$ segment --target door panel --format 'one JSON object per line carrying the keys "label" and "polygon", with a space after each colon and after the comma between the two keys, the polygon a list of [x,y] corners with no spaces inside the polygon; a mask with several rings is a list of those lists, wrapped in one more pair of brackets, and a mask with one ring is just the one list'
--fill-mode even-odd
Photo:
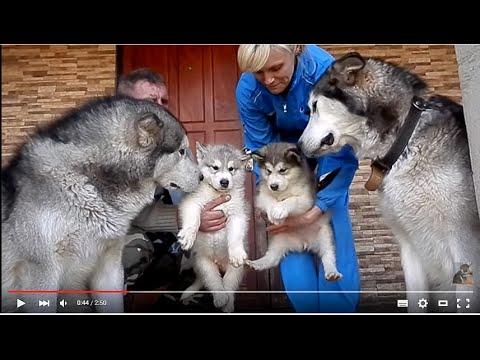
{"label": "door panel", "polygon": [[[229,143],[242,150],[243,145],[243,131],[239,120],[235,98],[235,90],[239,75],[236,59],[237,46],[232,45],[222,46],[200,46],[196,45],[176,46],[119,46],[119,73],[125,73],[140,67],[147,67],[164,75],[169,90],[169,109],[183,124],[187,131],[191,149],[195,154],[195,142],[210,143]],[[252,215],[249,225],[248,244],[250,258],[258,258],[263,255],[266,249],[266,238],[264,228],[256,229],[256,222],[253,216],[253,185],[252,174],[248,173],[246,181],[246,193]],[[271,301],[269,294],[238,294],[237,299],[237,308],[244,310],[260,310],[270,307]],[[269,271],[259,272],[248,270],[240,290],[271,290]]]}
{"label": "door panel", "polygon": [[206,102],[204,95],[205,80],[203,70],[203,64],[202,47],[190,46],[186,47],[178,47],[178,86],[179,112],[178,116],[184,124],[198,122],[204,123],[205,119],[204,106]]}

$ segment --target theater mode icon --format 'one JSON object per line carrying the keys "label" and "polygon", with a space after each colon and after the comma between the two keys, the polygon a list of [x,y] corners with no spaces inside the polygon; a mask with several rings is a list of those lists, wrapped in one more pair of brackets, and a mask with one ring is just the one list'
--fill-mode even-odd
{"label": "theater mode icon", "polygon": [[438,300],[438,307],[448,307],[448,300]]}

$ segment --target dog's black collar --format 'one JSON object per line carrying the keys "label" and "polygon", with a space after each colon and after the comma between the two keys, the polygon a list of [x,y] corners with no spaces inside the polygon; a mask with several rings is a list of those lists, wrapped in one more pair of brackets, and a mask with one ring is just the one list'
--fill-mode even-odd
{"label": "dog's black collar", "polygon": [[413,133],[422,112],[433,107],[429,103],[419,97],[415,96],[414,95],[409,112],[401,129],[398,136],[390,149],[384,157],[375,159],[371,165],[372,169],[372,173],[365,186],[368,190],[373,191],[377,189],[384,177],[391,169],[400,156],[404,151]]}

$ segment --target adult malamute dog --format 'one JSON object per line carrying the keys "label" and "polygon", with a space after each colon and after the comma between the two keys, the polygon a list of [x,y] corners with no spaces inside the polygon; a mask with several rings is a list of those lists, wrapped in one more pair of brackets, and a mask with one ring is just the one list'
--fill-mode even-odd
{"label": "adult malamute dog", "polygon": [[[277,224],[283,221],[287,216],[303,214],[311,209],[314,204],[316,192],[315,178],[305,158],[294,144],[286,143],[272,143],[252,153],[252,157],[258,162],[261,170],[262,179],[259,185],[256,196],[255,207],[265,213],[271,223]],[[336,267],[335,251],[333,233],[330,224],[331,215],[327,212],[319,220],[297,232],[280,233],[272,236],[268,249],[263,257],[254,261],[248,260],[247,265],[257,270],[264,270],[277,266],[286,253],[290,251],[301,251],[308,250],[316,254],[321,258],[325,272],[326,280],[336,280],[342,277]]]}
{"label": "adult malamute dog", "polygon": [[[121,261],[123,241],[132,220],[146,204],[152,201],[156,184],[169,188],[177,187],[190,192],[198,186],[200,175],[198,168],[186,155],[187,139],[181,124],[166,110],[151,102],[122,98],[103,98],[84,105],[35,134],[19,151],[8,167],[2,170],[2,312],[15,310],[15,299],[23,299],[26,304],[20,309],[29,312],[57,310],[57,295],[53,293],[26,296],[9,294],[7,290],[90,290],[123,290],[123,271]],[[123,312],[123,298],[121,294],[114,296],[98,294],[93,297],[100,311]],[[81,306],[74,307],[75,311],[88,310],[88,301]],[[42,300],[50,306],[39,307],[38,299]]]}
{"label": "adult malamute dog", "polygon": [[[204,287],[213,293],[214,306],[225,312],[232,312],[234,308],[234,291],[238,290],[244,275],[243,263],[247,259],[246,244],[250,211],[245,196],[245,157],[242,152],[230,145],[202,145],[197,142],[197,158],[204,180],[196,191],[187,195],[179,206],[179,210],[182,227],[178,234],[179,242],[184,250],[192,249],[191,253],[193,266],[196,276],[196,280],[182,295],[181,300],[185,300],[196,291]],[[229,194],[231,199],[215,208],[224,212],[227,218],[226,228],[213,232],[205,233],[199,231],[201,211],[206,203],[220,196],[222,194]]]}
{"label": "adult malamute dog", "polygon": [[[417,299],[422,298],[428,300],[430,294],[423,291],[452,291],[452,279],[456,270],[456,264],[472,262],[472,266],[477,272],[480,265],[480,225],[475,198],[466,132],[462,107],[447,98],[434,96],[426,100],[421,97],[426,85],[418,76],[394,65],[372,58],[362,58],[358,53],[351,53],[338,60],[318,83],[310,94],[309,105],[311,110],[310,121],[299,141],[300,146],[307,156],[316,156],[336,150],[347,143],[355,147],[358,158],[384,159],[395,140],[404,130],[407,117],[417,111],[414,107],[419,108],[420,117],[408,144],[390,170],[385,168],[383,181],[379,187],[382,213],[399,243],[407,290],[419,292],[408,294],[410,311],[419,309]],[[457,294],[457,298],[470,298],[472,305],[469,311],[479,310],[478,291],[480,276],[474,275],[477,295]],[[438,292],[431,299],[447,298],[450,294]],[[456,301],[452,297],[448,310],[456,310]],[[428,310],[437,310],[437,301],[431,301]]]}

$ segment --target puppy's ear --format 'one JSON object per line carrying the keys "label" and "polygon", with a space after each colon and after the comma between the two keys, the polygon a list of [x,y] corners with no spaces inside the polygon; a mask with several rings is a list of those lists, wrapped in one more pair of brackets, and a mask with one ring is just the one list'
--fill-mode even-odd
{"label": "puppy's ear", "polygon": [[350,86],[355,84],[357,74],[360,70],[364,68],[365,64],[365,60],[363,58],[359,53],[355,52],[351,52],[342,57],[335,62],[333,66],[333,77],[337,80],[339,80]]}
{"label": "puppy's ear", "polygon": [[254,158],[253,157],[251,153],[243,155],[240,159],[241,162],[245,162],[250,160]]}
{"label": "puppy's ear", "polygon": [[301,150],[297,148],[299,147],[294,146],[287,148],[284,152],[284,158],[288,161],[286,162],[292,163],[301,164],[302,160],[302,155]]}
{"label": "puppy's ear", "polygon": [[206,146],[202,144],[197,141],[196,144],[196,152],[197,162],[199,163],[203,161],[205,154],[207,150]]}
{"label": "puppy's ear", "polygon": [[157,115],[153,113],[145,113],[139,118],[135,119],[135,127],[137,134],[137,141],[139,145],[143,148],[149,148],[153,149],[159,144],[163,141],[164,135],[164,125],[163,121],[159,119]]}
{"label": "puppy's ear", "polygon": [[249,154],[245,154],[241,157],[240,158],[241,166],[243,166],[246,171],[252,171],[253,169],[253,157],[250,152]]}
{"label": "puppy's ear", "polygon": [[252,158],[256,161],[260,163],[264,163],[265,161],[265,155],[262,150],[263,149],[259,149],[259,150],[254,151],[250,154]]}

